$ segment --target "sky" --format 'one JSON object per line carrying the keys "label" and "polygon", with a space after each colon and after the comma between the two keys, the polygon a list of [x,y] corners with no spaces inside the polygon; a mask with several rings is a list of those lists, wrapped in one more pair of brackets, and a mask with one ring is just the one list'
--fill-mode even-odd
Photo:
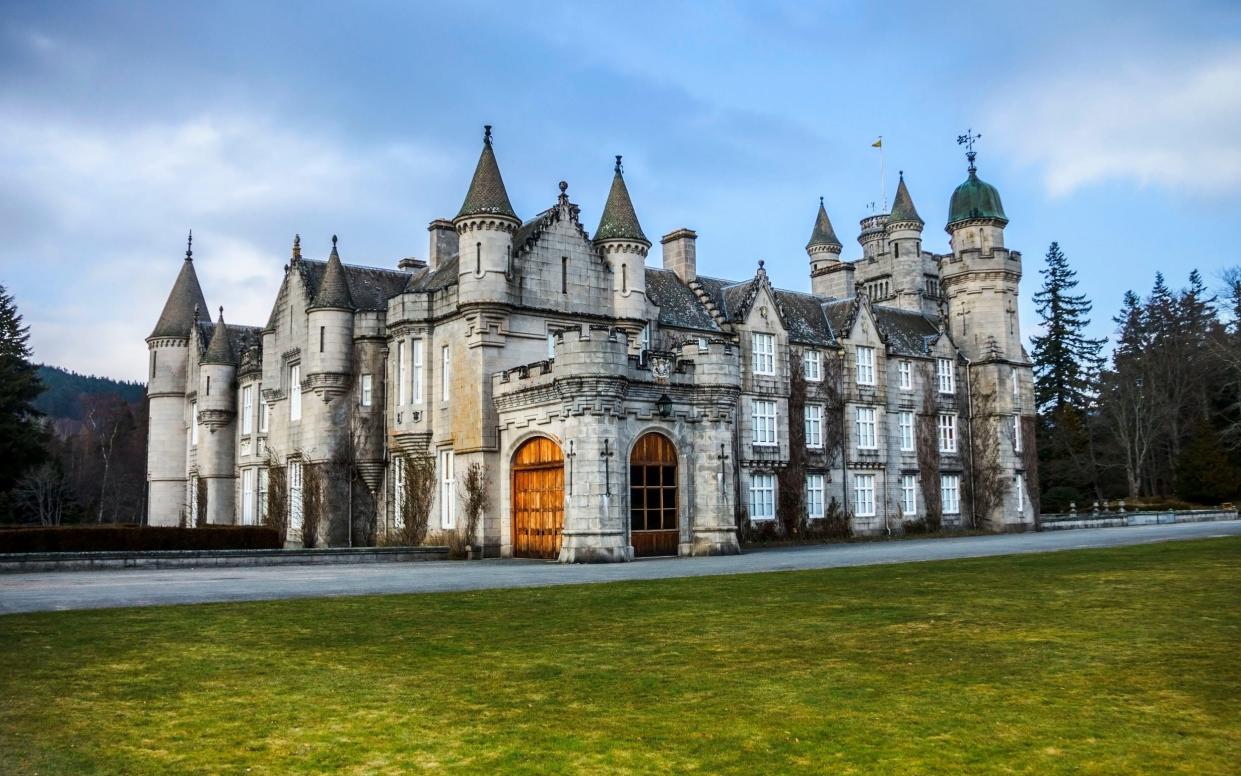
{"label": "sky", "polygon": [[[1032,300],[1049,242],[1058,240],[1095,307],[1092,334],[1108,336],[1125,289],[1147,292],[1161,269],[1175,289],[1195,267],[1213,284],[1224,268],[1240,263],[1235,236],[1241,217],[1241,2],[844,3],[624,3],[32,2],[5,0],[0,6],[0,250],[0,282],[17,298],[38,361],[116,378],[143,379],[149,335],[182,261],[187,230],[193,228],[195,265],[209,306],[233,323],[263,325],[274,302],[293,234],[300,232],[305,255],[323,258],[335,233],[345,262],[393,267],[401,256],[426,257],[428,221],[456,214],[478,157],[483,124],[494,124],[495,148],[514,208],[525,219],[554,204],[562,178],[592,232],[610,184],[614,154],[624,154],[626,178],[643,228],[652,241],[680,226],[697,230],[700,273],[741,279],[752,276],[760,258],[779,287],[809,289],[806,244],[821,195],[850,260],[860,256],[857,225],[905,173],[929,250],[946,252],[949,195],[967,174],[957,135],[976,131],[979,175],[999,188],[1009,219],[1006,244],[1024,254],[1021,315],[1024,334],[1037,330]],[[883,135],[885,180],[873,141]]]}

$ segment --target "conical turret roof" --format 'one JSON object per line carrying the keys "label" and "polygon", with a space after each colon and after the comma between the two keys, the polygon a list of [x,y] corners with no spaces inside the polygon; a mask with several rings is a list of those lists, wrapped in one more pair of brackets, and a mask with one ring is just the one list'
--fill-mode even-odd
{"label": "conical turret roof", "polygon": [[337,250],[337,237],[333,234],[332,241],[332,250],[316,294],[309,309],[322,308],[336,308],[353,310],[355,306],[352,299],[346,275]]}
{"label": "conical turret roof", "polygon": [[887,224],[892,224],[904,222],[915,222],[921,225],[925,223],[918,214],[904,181],[902,172]]}
{"label": "conical turret roof", "polygon": [[187,247],[186,256],[159,318],[150,337],[165,337],[188,338],[196,319],[195,311],[198,311],[198,320],[209,321],[205,299],[193,266],[192,255],[192,234]]}
{"label": "conical turret roof", "polygon": [[621,164],[621,157],[617,155],[614,178],[598,227],[594,235],[595,240],[622,239],[635,240],[650,245],[641,228],[631,199],[624,180]]}
{"label": "conical turret roof", "polygon": [[806,247],[808,250],[815,247],[833,247],[840,251],[842,247],[826,212],[822,197],[820,199],[820,205],[810,239]]}
{"label": "conical turret roof", "polygon": [[210,342],[201,363],[206,364],[235,365],[236,362],[221,307],[218,320],[214,328]]}
{"label": "conical turret roof", "polygon": [[517,219],[509,199],[492,146],[490,124],[485,127],[484,144],[471,184],[457,218],[476,215],[502,215]]}

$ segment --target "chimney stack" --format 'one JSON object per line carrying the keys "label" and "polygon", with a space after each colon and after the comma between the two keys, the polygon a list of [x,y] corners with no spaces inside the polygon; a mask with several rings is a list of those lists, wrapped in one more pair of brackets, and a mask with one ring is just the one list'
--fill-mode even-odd
{"label": "chimney stack", "polygon": [[436,219],[428,225],[429,239],[428,266],[431,271],[434,271],[443,263],[459,252],[459,239],[452,222],[445,219]]}
{"label": "chimney stack", "polygon": [[661,239],[663,262],[664,269],[673,271],[681,281],[687,284],[696,278],[696,232],[687,228],[680,228],[666,235]]}

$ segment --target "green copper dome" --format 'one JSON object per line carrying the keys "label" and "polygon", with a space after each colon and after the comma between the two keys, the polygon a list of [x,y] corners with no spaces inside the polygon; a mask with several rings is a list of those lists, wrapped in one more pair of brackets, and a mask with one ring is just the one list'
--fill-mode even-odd
{"label": "green copper dome", "polygon": [[981,180],[971,166],[968,179],[956,188],[951,198],[948,227],[960,222],[973,219],[994,219],[1007,224],[1008,220],[1003,209],[999,192],[995,187]]}

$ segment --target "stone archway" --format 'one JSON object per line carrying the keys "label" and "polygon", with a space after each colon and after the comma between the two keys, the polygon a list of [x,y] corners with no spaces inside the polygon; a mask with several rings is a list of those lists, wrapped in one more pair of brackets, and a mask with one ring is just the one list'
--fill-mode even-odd
{"label": "stone archway", "polygon": [[679,542],[679,498],[677,457],[675,448],[670,439],[658,432],[649,432],[639,438],[630,454],[630,541],[636,557],[677,555]]}

